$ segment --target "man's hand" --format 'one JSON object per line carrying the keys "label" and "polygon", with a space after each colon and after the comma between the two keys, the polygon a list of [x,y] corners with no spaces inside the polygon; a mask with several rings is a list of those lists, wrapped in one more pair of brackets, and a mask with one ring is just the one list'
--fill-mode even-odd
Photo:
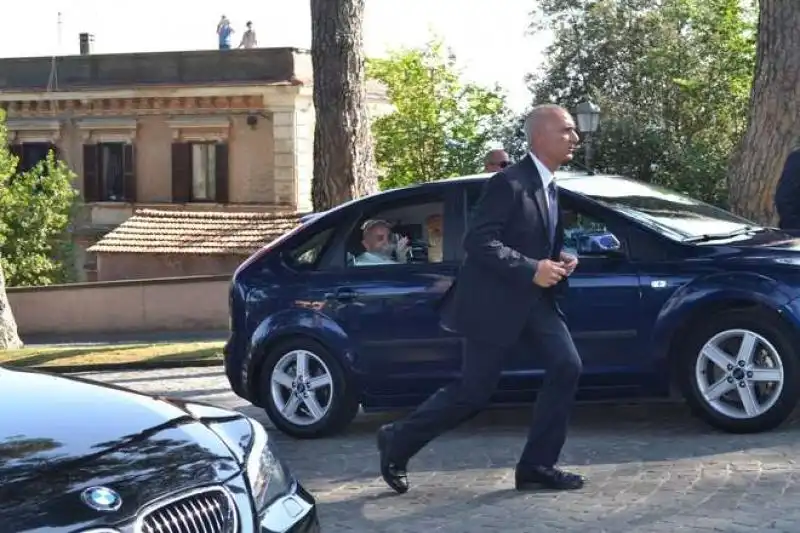
{"label": "man's hand", "polygon": [[535,284],[543,288],[548,288],[560,282],[563,278],[567,276],[567,272],[563,262],[557,262],[547,259],[545,259],[538,262],[537,270],[533,280]]}
{"label": "man's hand", "polygon": [[576,256],[563,252],[561,252],[560,257],[562,263],[566,271],[566,275],[569,276],[573,273],[576,268],[578,264],[578,260]]}
{"label": "man's hand", "polygon": [[395,249],[397,256],[397,260],[402,263],[407,262],[408,258],[408,253],[410,248],[409,243],[409,239],[406,237],[402,237],[398,239]]}

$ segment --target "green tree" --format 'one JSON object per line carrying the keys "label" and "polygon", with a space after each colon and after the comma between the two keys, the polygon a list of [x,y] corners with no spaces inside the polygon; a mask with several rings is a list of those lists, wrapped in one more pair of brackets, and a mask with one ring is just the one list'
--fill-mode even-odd
{"label": "green tree", "polygon": [[482,160],[492,141],[499,140],[502,128],[510,116],[499,88],[491,90],[461,80],[454,56],[446,51],[442,43],[435,39],[422,49],[401,49],[391,52],[387,58],[371,59],[367,61],[367,75],[385,84],[395,111],[374,120],[372,130],[376,145],[376,159],[381,173],[380,184],[383,189],[478,172],[482,166]]}
{"label": "green tree", "polygon": [[531,78],[535,101],[551,101],[572,108],[586,96],[592,97],[603,109],[601,129],[596,138],[596,166],[599,170],[623,173],[642,180],[657,182],[719,204],[726,204],[727,160],[743,134],[755,55],[755,20],[753,8],[736,0],[544,0],[536,14],[537,26],[548,25],[554,29],[555,41],[548,51],[548,63],[541,75]]}
{"label": "green tree", "polygon": [[512,161],[516,161],[524,157],[528,150],[527,142],[524,131],[524,122],[529,110],[527,110],[516,115],[512,115],[505,123],[500,131],[500,142]]}
{"label": "green tree", "polygon": [[51,152],[46,159],[27,172],[17,173],[18,159],[9,152],[4,117],[0,113],[0,263],[5,274],[6,283],[10,286],[43,285],[69,281],[75,266],[71,262],[69,229],[71,219],[77,206],[78,193],[72,186],[75,174]]}

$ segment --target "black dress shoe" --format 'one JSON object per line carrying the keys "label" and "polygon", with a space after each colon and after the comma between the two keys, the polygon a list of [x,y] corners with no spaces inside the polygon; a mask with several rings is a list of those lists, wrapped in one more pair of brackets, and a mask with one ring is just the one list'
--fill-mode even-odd
{"label": "black dress shoe", "polygon": [[377,444],[380,456],[380,467],[382,478],[387,484],[391,488],[399,494],[406,493],[409,489],[405,461],[399,462],[390,457],[391,443],[393,436],[393,430],[392,425],[388,424],[381,427],[377,433]]}
{"label": "black dress shoe", "polygon": [[515,473],[515,488],[520,491],[533,490],[541,488],[556,490],[574,490],[582,488],[586,482],[585,478],[577,474],[567,472],[554,467],[518,467]]}

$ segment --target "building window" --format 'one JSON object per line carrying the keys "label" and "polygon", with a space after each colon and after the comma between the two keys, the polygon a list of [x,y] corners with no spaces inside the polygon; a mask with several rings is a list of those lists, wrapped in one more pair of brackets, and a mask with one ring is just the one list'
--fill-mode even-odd
{"label": "building window", "polygon": [[172,148],[172,197],[174,203],[179,203],[211,201],[218,203],[228,203],[228,145],[223,143],[196,143],[173,143]]}
{"label": "building window", "polygon": [[22,142],[24,143],[11,145],[11,150],[13,154],[19,158],[17,173],[23,173],[28,171],[35,167],[40,162],[46,160],[48,153],[52,150],[57,154],[57,149],[54,144],[43,142]]}
{"label": "building window", "polygon": [[195,201],[212,201],[216,200],[216,145],[211,143],[191,143],[192,157],[192,188],[191,199]]}
{"label": "building window", "polygon": [[103,195],[102,200],[111,201],[125,201],[124,186],[123,157],[123,144],[119,143],[105,143],[98,145],[100,157],[100,176]]}
{"label": "building window", "polygon": [[100,201],[121,202],[136,202],[135,163],[133,145],[125,143],[99,143],[91,145],[84,145],[83,169],[84,179],[84,199],[88,202]]}

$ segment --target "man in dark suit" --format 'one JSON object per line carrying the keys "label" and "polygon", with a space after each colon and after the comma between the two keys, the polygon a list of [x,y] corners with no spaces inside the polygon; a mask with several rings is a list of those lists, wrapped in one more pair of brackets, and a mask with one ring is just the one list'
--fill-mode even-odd
{"label": "man in dark suit", "polygon": [[783,170],[774,194],[774,201],[779,217],[779,228],[786,230],[800,230],[800,148],[792,151],[785,161]]}
{"label": "man in dark suit", "polygon": [[506,167],[489,179],[475,208],[464,240],[465,258],[454,285],[445,297],[442,313],[443,325],[462,334],[466,340],[461,378],[434,394],[405,419],[383,426],[378,432],[381,474],[390,487],[400,494],[408,490],[406,467],[408,460],[431,440],[470,418],[487,405],[500,377],[504,358],[513,346],[521,343],[543,364],[546,374],[536,402],[527,441],[515,470],[515,486],[519,491],[539,487],[563,490],[582,488],[584,477],[555,468],[566,437],[568,418],[582,368],[582,364],[556,300],[557,291],[565,289],[566,279],[577,267],[577,258],[562,252],[563,235],[553,174],[562,164],[571,159],[578,140],[573,119],[567,110],[555,105],[542,105],[532,110],[524,124],[530,152],[517,163]]}

